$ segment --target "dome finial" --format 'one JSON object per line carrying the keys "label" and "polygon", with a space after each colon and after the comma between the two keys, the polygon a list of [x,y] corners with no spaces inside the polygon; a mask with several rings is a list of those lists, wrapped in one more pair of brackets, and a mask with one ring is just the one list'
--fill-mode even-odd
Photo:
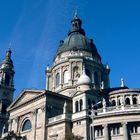
{"label": "dome finial", "polygon": [[6,57],[11,58],[11,54],[12,52],[10,47],[6,52]]}
{"label": "dome finial", "polygon": [[74,17],[77,16],[78,16],[78,11],[79,10],[75,9]]}

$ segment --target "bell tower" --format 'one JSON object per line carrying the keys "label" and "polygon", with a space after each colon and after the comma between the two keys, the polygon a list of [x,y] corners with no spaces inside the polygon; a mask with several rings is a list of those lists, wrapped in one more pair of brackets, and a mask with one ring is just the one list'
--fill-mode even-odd
{"label": "bell tower", "polygon": [[8,117],[9,117],[7,111],[8,106],[10,105],[13,100],[13,95],[15,88],[14,90],[14,85],[13,81],[14,75],[15,74],[14,69],[13,62],[11,58],[11,49],[9,49],[6,51],[6,55],[2,62],[0,66],[0,136],[1,136],[3,128],[3,127],[7,125]]}

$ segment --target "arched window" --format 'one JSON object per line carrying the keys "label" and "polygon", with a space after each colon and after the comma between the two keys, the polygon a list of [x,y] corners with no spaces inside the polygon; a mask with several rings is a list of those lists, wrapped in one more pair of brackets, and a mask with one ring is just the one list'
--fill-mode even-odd
{"label": "arched window", "polygon": [[64,79],[64,83],[68,83],[69,81],[69,73],[67,69],[66,72],[65,70],[63,75]]}
{"label": "arched window", "polygon": [[136,105],[137,103],[137,98],[135,97],[133,97],[133,104]]}
{"label": "arched window", "polygon": [[116,106],[116,101],[114,100],[112,100],[112,106]]}
{"label": "arched window", "polygon": [[75,27],[78,27],[78,23],[76,21],[75,23]]}
{"label": "arched window", "polygon": [[22,131],[30,130],[32,127],[31,122],[28,118],[23,124],[22,127]]}
{"label": "arched window", "polygon": [[76,101],[75,104],[75,112],[78,112],[78,101]]}
{"label": "arched window", "polygon": [[120,107],[121,103],[121,100],[119,98],[118,100],[118,104]]}
{"label": "arched window", "polygon": [[55,79],[56,86],[59,86],[60,82],[60,75],[61,74],[57,73]]}
{"label": "arched window", "polygon": [[81,98],[80,100],[80,111],[82,111],[83,107],[83,102]]}
{"label": "arched window", "polygon": [[136,124],[132,124],[130,127],[130,132],[133,133],[138,133],[138,126]]}
{"label": "arched window", "polygon": [[88,109],[91,109],[91,101],[92,100],[88,99]]}
{"label": "arched window", "polygon": [[5,76],[5,85],[8,86],[10,85],[10,77],[7,73]]}
{"label": "arched window", "polygon": [[126,98],[125,103],[126,105],[130,105],[130,99],[128,98]]}
{"label": "arched window", "polygon": [[95,84],[98,84],[99,83],[98,74],[95,70],[94,75],[94,80]]}

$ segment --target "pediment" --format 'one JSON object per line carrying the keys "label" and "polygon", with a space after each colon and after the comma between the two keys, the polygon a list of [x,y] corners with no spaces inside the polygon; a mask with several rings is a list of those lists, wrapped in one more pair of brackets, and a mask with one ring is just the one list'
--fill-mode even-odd
{"label": "pediment", "polygon": [[29,101],[40,95],[41,93],[45,93],[44,92],[43,90],[23,90],[21,93],[9,107],[8,110],[10,110],[10,109],[18,106],[27,102],[28,101]]}

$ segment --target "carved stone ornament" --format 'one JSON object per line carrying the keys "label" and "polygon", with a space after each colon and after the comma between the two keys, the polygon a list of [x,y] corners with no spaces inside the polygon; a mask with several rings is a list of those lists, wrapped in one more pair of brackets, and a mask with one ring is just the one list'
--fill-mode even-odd
{"label": "carved stone ornament", "polygon": [[37,109],[34,109],[32,112],[33,115],[36,115],[37,113]]}
{"label": "carved stone ornament", "polygon": [[45,105],[41,107],[42,112],[46,111],[45,110]]}
{"label": "carved stone ornament", "polygon": [[17,117],[14,119],[16,123],[18,122],[19,118],[20,117]]}

